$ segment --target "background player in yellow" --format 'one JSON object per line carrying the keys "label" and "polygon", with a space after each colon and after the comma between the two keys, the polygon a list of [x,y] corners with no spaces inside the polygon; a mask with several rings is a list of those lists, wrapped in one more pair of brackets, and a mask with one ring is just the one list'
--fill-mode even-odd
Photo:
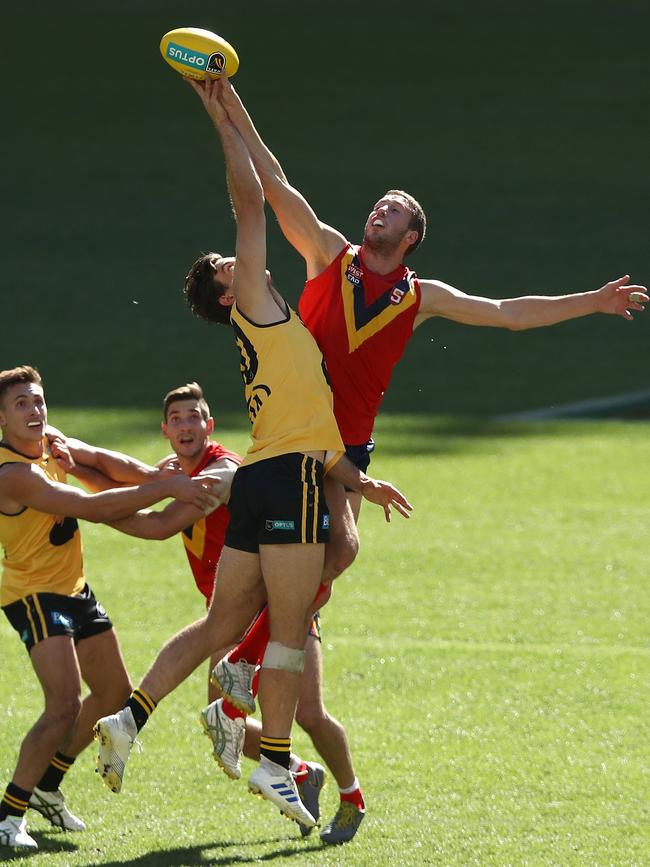
{"label": "background player in yellow", "polygon": [[[45,709],[22,743],[15,771],[0,803],[0,845],[35,849],[38,844],[26,831],[25,810],[31,806],[59,827],[71,831],[84,830],[84,823],[68,810],[58,786],[76,757],[92,739],[92,726],[100,715],[120,706],[131,687],[112,623],[86,582],[77,517],[96,522],[115,520],[167,497],[177,497],[202,508],[210,505],[209,490],[214,483],[179,475],[99,494],[88,494],[65,483],[66,469],[72,469],[71,456],[59,441],[50,446],[46,437],[47,409],[40,374],[32,367],[24,366],[0,372],[0,542],[4,549],[0,598],[3,611],[22,639],[44,694]],[[81,679],[89,686],[90,694],[81,702]],[[128,482],[128,464],[121,482]]]}

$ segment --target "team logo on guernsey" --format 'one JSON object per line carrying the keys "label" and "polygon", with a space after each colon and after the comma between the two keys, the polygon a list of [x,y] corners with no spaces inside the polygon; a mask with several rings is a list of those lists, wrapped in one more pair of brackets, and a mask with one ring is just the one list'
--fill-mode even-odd
{"label": "team logo on guernsey", "polygon": [[78,524],[75,518],[66,517],[60,522],[55,523],[50,531],[49,538],[52,545],[58,547],[64,545],[73,538],[78,528]]}
{"label": "team logo on guernsey", "polygon": [[329,514],[324,514],[322,520],[322,529],[326,530],[329,529],[330,523],[330,518]]}
{"label": "team logo on guernsey", "polygon": [[257,354],[251,342],[238,325],[233,320],[232,325],[234,330],[236,343],[240,353],[240,369],[244,385],[250,385],[253,381],[257,372],[259,364]]}
{"label": "team logo on guernsey", "polygon": [[247,407],[250,421],[252,423],[257,416],[261,408],[266,397],[268,397],[271,393],[271,389],[267,386],[263,384],[259,384],[254,387],[247,401]]}
{"label": "team logo on guernsey", "polygon": [[351,283],[356,286],[357,286],[361,283],[362,273],[360,268],[352,261],[347,267],[345,274],[346,279]]}
{"label": "team logo on guernsey", "polygon": [[417,294],[415,286],[415,274],[407,270],[403,278],[368,304],[358,255],[350,254],[349,261],[344,256],[341,266],[341,288],[346,326],[348,337],[349,351],[353,352],[367,340],[387,326],[399,315],[417,302]]}

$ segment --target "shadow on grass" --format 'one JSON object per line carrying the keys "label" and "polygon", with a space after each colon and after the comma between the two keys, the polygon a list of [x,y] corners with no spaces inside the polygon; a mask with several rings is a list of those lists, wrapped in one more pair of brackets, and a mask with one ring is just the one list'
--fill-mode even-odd
{"label": "shadow on grass", "polygon": [[[479,450],[490,450],[495,443],[511,440],[567,436],[573,438],[582,430],[587,435],[597,423],[593,420],[572,420],[518,421],[506,422],[466,416],[387,416],[379,417],[374,437],[377,442],[377,453],[408,455],[450,455]],[[626,422],[611,420],[612,424]]]}
{"label": "shadow on grass", "polygon": [[28,832],[38,844],[38,849],[8,849],[3,847],[0,851],[0,864],[6,864],[21,861],[28,857],[46,854],[56,855],[66,853],[77,853],[79,846],[70,841],[70,837],[58,831],[46,832],[35,830],[29,828]]}
{"label": "shadow on grass", "polygon": [[[278,838],[245,842],[215,842],[163,851],[159,850],[130,859],[124,858],[117,861],[89,861],[85,867],[101,863],[103,867],[120,867],[124,865],[131,867],[192,867],[196,865],[218,865],[247,864],[271,861],[281,857],[302,856],[322,849],[322,844],[314,840],[312,844],[291,847],[286,845],[286,838]],[[270,844],[272,843],[284,843],[283,847],[267,854],[261,855],[258,848],[260,844]],[[245,848],[249,846],[252,850],[250,855],[226,852],[234,847]],[[217,854],[220,849],[225,853],[221,857]]]}

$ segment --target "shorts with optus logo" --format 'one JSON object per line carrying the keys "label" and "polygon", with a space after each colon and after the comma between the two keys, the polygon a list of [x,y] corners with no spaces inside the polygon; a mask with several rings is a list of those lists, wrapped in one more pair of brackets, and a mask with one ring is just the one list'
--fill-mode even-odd
{"label": "shorts with optus logo", "polygon": [[233,480],[228,508],[231,515],[224,544],[235,549],[257,554],[260,544],[325,543],[329,541],[329,512],[323,490],[323,463],[300,453],[291,453],[238,468]]}
{"label": "shorts with optus logo", "polygon": [[73,638],[75,645],[81,640],[111,629],[113,625],[102,605],[96,599],[90,587],[87,583],[78,595],[70,596],[54,593],[40,592],[29,595],[7,605],[2,608],[10,623],[19,634],[28,652],[39,642],[50,637],[63,635]]}

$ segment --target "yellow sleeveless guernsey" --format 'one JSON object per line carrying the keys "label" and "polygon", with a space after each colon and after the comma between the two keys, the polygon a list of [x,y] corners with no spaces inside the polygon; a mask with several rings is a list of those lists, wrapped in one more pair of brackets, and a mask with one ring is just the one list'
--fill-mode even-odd
{"label": "yellow sleeveless guernsey", "polygon": [[[81,539],[76,520],[48,514],[26,507],[16,514],[10,515],[0,512],[0,543],[4,549],[0,590],[0,604],[4,606],[21,598],[39,592],[47,592],[73,596],[81,591],[85,584]],[[41,469],[52,481],[65,482],[65,472],[49,454],[44,453],[41,458],[35,459],[22,455],[0,442],[0,471],[3,464],[14,463],[33,464]]]}
{"label": "yellow sleeveless guernsey", "polygon": [[333,398],[324,370],[322,355],[315,341],[294,310],[287,305],[287,319],[270,325],[257,325],[244,316],[234,304],[231,310],[231,321],[241,358],[240,366],[249,416],[252,426],[252,444],[242,462],[243,466],[289,453],[319,451],[329,452],[324,471],[329,470],[343,454],[344,448],[332,410]]}

